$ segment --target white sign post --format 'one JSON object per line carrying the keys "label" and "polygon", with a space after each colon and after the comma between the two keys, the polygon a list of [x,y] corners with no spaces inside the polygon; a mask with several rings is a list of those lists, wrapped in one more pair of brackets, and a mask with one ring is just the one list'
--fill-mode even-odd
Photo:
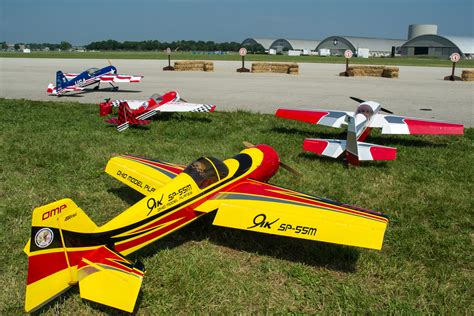
{"label": "white sign post", "polygon": [[346,65],[345,76],[348,77],[349,75],[348,69],[349,65],[349,59],[353,56],[353,52],[351,50],[347,50],[344,52],[344,56],[346,59]]}
{"label": "white sign post", "polygon": [[168,66],[164,67],[163,70],[164,71],[173,71],[174,69],[175,68],[171,66],[170,62],[171,50],[169,46],[166,50],[166,54],[168,55]]}
{"label": "white sign post", "polygon": [[461,57],[459,53],[454,53],[450,55],[450,59],[453,63],[457,63],[460,59]]}
{"label": "white sign post", "polygon": [[460,78],[455,76],[455,67],[456,63],[460,61],[461,57],[462,56],[458,53],[452,53],[449,57],[453,64],[452,65],[452,72],[450,76],[447,76],[443,79],[453,81],[457,80],[461,80]]}
{"label": "white sign post", "polygon": [[239,54],[242,58],[242,67],[237,69],[236,71],[239,72],[249,72],[250,70],[246,68],[245,69],[244,63],[245,57],[247,53],[247,49],[244,47],[243,47],[239,49]]}

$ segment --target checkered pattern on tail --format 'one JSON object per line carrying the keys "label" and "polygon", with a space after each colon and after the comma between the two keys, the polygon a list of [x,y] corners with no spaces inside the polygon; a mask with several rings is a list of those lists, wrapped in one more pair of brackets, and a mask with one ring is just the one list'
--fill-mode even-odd
{"label": "checkered pattern on tail", "polygon": [[195,109],[190,111],[191,112],[213,112],[216,106],[214,105],[213,105],[204,104],[199,107]]}
{"label": "checkered pattern on tail", "polygon": [[124,102],[127,102],[127,100],[119,99],[121,100],[117,100],[109,101],[109,103],[114,107],[119,107],[120,104]]}

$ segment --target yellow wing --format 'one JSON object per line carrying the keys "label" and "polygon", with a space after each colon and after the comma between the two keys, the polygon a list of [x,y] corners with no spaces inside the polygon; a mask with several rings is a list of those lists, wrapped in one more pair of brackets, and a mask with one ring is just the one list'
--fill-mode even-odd
{"label": "yellow wing", "polygon": [[375,212],[320,198],[315,197],[252,180],[248,180],[226,191],[221,192],[198,207],[196,211],[208,211],[217,209],[214,225],[284,236],[375,249],[381,249],[386,228],[389,221],[386,215]]}
{"label": "yellow wing", "polygon": [[146,196],[152,193],[172,179],[184,169],[184,166],[155,160],[127,155],[115,157],[110,159],[106,167],[105,171],[113,177],[135,190],[145,195]]}

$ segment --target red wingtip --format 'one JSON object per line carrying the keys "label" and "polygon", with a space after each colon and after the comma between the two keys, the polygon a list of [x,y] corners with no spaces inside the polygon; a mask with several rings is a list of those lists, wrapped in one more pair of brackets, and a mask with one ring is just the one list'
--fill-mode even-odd
{"label": "red wingtip", "polygon": [[464,134],[464,125],[462,124],[447,123],[443,122],[427,121],[412,119],[403,119],[408,126],[411,135],[412,134]]}
{"label": "red wingtip", "polygon": [[395,160],[396,158],[396,148],[382,147],[374,146],[370,148],[370,152],[372,156],[373,160]]}
{"label": "red wingtip", "polygon": [[290,109],[278,109],[275,114],[278,117],[295,120],[309,123],[313,124],[317,124],[321,119],[323,117],[330,113],[329,112],[319,111],[292,110]]}
{"label": "red wingtip", "polygon": [[312,152],[321,155],[327,147],[329,143],[328,141],[311,139],[305,139],[303,145],[303,149],[306,151]]}

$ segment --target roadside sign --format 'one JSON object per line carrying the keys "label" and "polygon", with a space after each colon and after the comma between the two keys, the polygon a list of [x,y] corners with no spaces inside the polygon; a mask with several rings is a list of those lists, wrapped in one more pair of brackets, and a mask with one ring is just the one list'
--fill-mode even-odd
{"label": "roadside sign", "polygon": [[167,55],[170,55],[171,53],[171,49],[168,47],[166,50]]}
{"label": "roadside sign", "polygon": [[244,57],[244,55],[245,57],[247,53],[247,49],[243,47],[239,49],[239,52],[240,56]]}
{"label": "roadside sign", "polygon": [[348,59],[352,57],[353,56],[353,52],[350,50],[346,50],[344,53],[344,57]]}
{"label": "roadside sign", "polygon": [[458,62],[461,58],[460,54],[458,53],[454,53],[450,55],[450,60],[454,63]]}

